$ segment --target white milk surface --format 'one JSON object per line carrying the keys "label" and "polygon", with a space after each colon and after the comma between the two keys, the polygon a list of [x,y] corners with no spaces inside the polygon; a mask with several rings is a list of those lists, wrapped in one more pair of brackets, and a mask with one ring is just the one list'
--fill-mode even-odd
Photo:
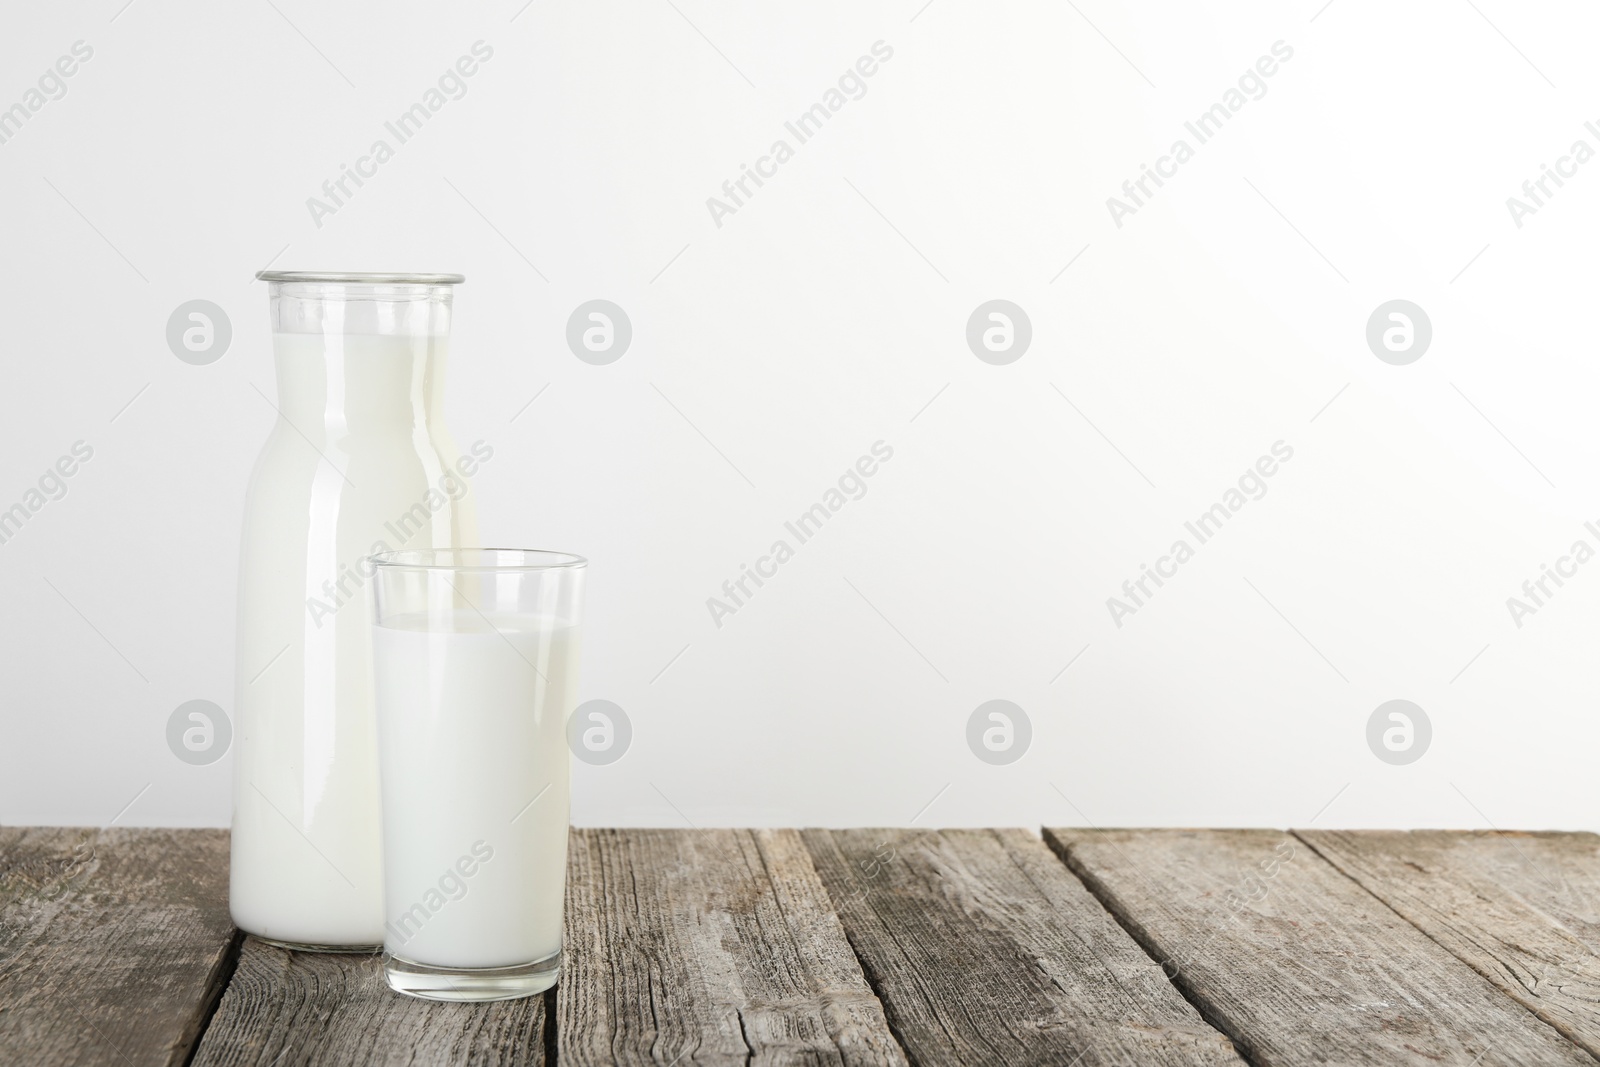
{"label": "white milk surface", "polygon": [[575,702],[578,641],[576,627],[530,616],[481,616],[469,608],[443,616],[399,616],[373,628],[382,805],[386,951],[405,960],[438,967],[496,967],[530,963],[558,952],[562,942],[562,906],[569,813],[569,759],[564,726]]}
{"label": "white milk surface", "polygon": [[272,939],[321,945],[376,946],[383,938],[377,762],[371,682],[371,582],[358,565],[374,548],[411,549],[475,543],[475,525],[464,479],[455,499],[436,492],[458,455],[439,422],[445,343],[444,337],[278,335],[274,337],[280,418],[254,469],[246,509],[240,576],[236,694],[235,787],[230,893],[232,916],[240,928]]}

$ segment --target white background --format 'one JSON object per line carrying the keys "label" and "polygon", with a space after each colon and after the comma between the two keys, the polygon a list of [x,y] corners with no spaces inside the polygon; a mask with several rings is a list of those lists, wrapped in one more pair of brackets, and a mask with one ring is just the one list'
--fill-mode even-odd
{"label": "white background", "polygon": [[[485,542],[576,549],[593,559],[582,697],[615,700],[633,719],[633,748],[610,767],[575,766],[574,821],[589,825],[1101,824],[1595,827],[1597,563],[1516,627],[1505,602],[1598,519],[1593,325],[1600,162],[1590,163],[1519,229],[1505,203],[1600,118],[1595,14],[1578,3],[970,3],[743,5],[707,0],[353,5],[106,0],[86,5],[11,5],[0,40],[0,108],[81,39],[95,55],[0,151],[0,287],[6,325],[0,411],[0,508],[11,505],[80,438],[95,456],[0,552],[0,822],[226,825],[231,759],[191,768],[164,741],[171,710],[196,697],[231,708],[237,544],[248,472],[275,416],[262,269],[461,270],[448,413],[457,440],[489,439],[497,454],[475,482]],[[880,438],[895,457],[738,615],[715,627],[705,603]],[[481,38],[495,56],[338,214],[315,226],[305,203]],[[1142,610],[1116,627],[1105,604],[1279,439],[1295,456]],[[895,52],[854,99],[720,229],[705,204],[880,39]],[[1280,39],[1294,55],[1145,208],[1116,227],[1105,204]],[[584,365],[565,348],[566,317],[593,297],[617,301],[633,319],[633,346],[610,367]],[[171,310],[196,297],[216,301],[233,320],[233,347],[209,367],[180,363],[163,339]],[[1008,767],[981,763],[965,745],[967,716],[994,697],[1022,705],[1034,724],[1031,749]],[[967,316],[994,297],[1016,301],[1032,318],[1033,345],[1010,366],[981,363],[964,341]],[[1367,717],[1395,697],[1426,708],[1434,740],[1419,762],[1391,767],[1367,749]],[[1374,308],[1399,297],[1425,308],[1435,337],[1417,363],[1381,363],[1364,338]]]}

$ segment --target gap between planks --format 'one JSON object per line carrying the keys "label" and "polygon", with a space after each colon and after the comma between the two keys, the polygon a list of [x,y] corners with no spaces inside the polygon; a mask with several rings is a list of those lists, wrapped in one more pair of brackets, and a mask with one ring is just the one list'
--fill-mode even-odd
{"label": "gap between planks", "polygon": [[214,973],[209,979],[201,1016],[197,1026],[189,1041],[188,1047],[182,1062],[183,1067],[192,1067],[202,1042],[221,1004],[224,995],[237,969],[244,942],[247,935],[236,927],[232,938]]}

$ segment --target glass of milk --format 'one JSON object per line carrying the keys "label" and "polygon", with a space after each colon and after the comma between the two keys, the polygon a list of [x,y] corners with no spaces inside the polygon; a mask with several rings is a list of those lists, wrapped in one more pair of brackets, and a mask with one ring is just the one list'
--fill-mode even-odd
{"label": "glass of milk", "polygon": [[432,1000],[477,1001],[529,996],[550,988],[559,977],[569,801],[569,758],[565,726],[575,704],[581,602],[586,560],[566,553],[518,549],[450,548],[384,553],[371,557],[375,600],[373,655],[381,805],[385,965],[388,982],[396,991]]}

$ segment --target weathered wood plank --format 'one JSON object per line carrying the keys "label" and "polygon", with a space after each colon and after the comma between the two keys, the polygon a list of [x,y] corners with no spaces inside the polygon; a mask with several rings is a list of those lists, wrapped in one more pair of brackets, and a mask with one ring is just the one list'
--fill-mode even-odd
{"label": "weathered wood plank", "polygon": [[1588,833],[1474,833],[1431,831],[1305,831],[1297,834],[1319,853],[1510,996],[1595,1055],[1600,1056],[1600,836]]}
{"label": "weathered wood plank", "polygon": [[851,950],[798,834],[791,830],[574,830],[570,846],[563,978],[558,988],[557,1061],[564,1067],[619,1064],[738,1065],[826,1064],[903,1065],[905,1060]]}
{"label": "weathered wood plank", "polygon": [[1186,995],[1260,1067],[1305,1063],[1453,1065],[1497,1064],[1595,1064],[1585,1052],[1484,981],[1482,977],[1290,835],[1272,831],[1140,831],[1047,829],[1046,839],[1152,956],[1162,960]]}
{"label": "weathered wood plank", "polygon": [[248,937],[245,942],[234,975],[197,1051],[195,1067],[346,1067],[478,1065],[501,1067],[537,1067],[545,1062],[545,996],[469,1005],[427,1001],[396,994],[386,985],[380,955],[295,953]]}
{"label": "weathered wood plank", "polygon": [[44,829],[0,828],[0,1063],[46,1067],[69,1064],[177,1065],[184,1061],[226,977],[236,940],[227,907],[228,834],[216,830]]}
{"label": "weathered wood plank", "polygon": [[853,944],[883,1002],[893,1029],[918,1065],[1033,1064],[1241,1064],[1229,1041],[1206,1023],[1172,986],[1159,968],[1037,838],[1022,830],[912,831],[884,830],[809,830],[803,835]]}

